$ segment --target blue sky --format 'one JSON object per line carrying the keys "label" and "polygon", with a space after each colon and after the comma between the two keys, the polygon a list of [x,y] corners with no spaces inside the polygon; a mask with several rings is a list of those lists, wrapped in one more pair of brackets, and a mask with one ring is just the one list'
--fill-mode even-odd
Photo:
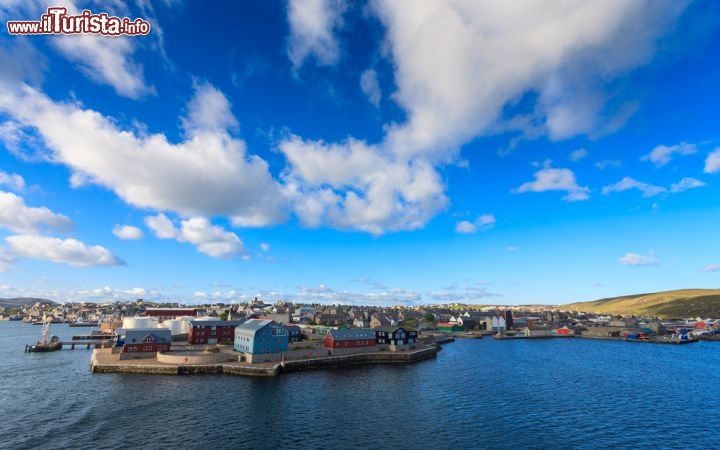
{"label": "blue sky", "polygon": [[246,301],[258,296],[265,300],[378,305],[451,303],[508,304],[559,304],[643,292],[720,286],[720,240],[716,238],[719,220],[720,144],[716,106],[720,97],[720,6],[715,2],[652,1],[554,2],[391,1],[351,2],[311,0],[192,3],[183,1],[79,2],[9,1],[0,6],[2,21],[38,20],[50,5],[150,21],[149,35],[112,37],[91,34],[18,36],[3,30],[0,45],[0,297],[35,296],[61,301],[152,300],[192,303]]}

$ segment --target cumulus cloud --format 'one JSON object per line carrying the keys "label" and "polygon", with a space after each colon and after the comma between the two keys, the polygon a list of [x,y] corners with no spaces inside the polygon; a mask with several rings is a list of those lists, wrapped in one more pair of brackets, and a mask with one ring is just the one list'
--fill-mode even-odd
{"label": "cumulus cloud", "polygon": [[469,234],[474,233],[478,231],[485,231],[493,228],[496,222],[496,217],[492,214],[484,214],[479,216],[476,220],[472,222],[468,221],[462,221],[457,223],[455,229],[456,233]]}
{"label": "cumulus cloud", "polygon": [[703,272],[715,272],[720,271],[720,264],[709,264],[702,269]]}
{"label": "cumulus cloud", "polygon": [[[397,90],[392,96],[407,112],[408,122],[390,126],[388,141],[396,152],[403,154],[433,154],[442,159],[473,137],[499,128],[546,134],[552,139],[562,139],[580,133],[595,132],[628,114],[618,109],[616,116],[604,107],[612,95],[603,89],[606,84],[648,61],[654,52],[656,39],[672,25],[685,6],[684,2],[655,3],[650,1],[626,2],[621,0],[596,3],[561,1],[551,3],[529,2],[503,4],[452,0],[425,2],[389,0],[372,3],[376,12],[387,29],[386,42],[393,58]],[[535,99],[533,111],[508,116],[507,106],[515,105],[526,94]]]}
{"label": "cumulus cloud", "polygon": [[128,225],[116,225],[113,229],[113,234],[119,238],[125,240],[136,240],[142,238],[143,234],[141,230],[137,227]]}
{"label": "cumulus cloud", "polygon": [[295,68],[299,68],[307,58],[313,56],[319,65],[333,65],[338,61],[340,54],[340,48],[334,33],[342,24],[342,14],[345,9],[345,3],[339,0],[289,0],[288,5],[287,17],[290,28],[290,36],[288,46],[288,55]]}
{"label": "cumulus cloud", "polygon": [[158,215],[147,217],[144,222],[155,234],[158,239],[171,239],[195,245],[198,251],[212,257],[219,258],[231,258],[245,255],[244,244],[236,234],[224,230],[220,227],[210,224],[206,218],[196,217],[180,221],[180,227],[176,228],[172,221],[162,213]]}
{"label": "cumulus cloud", "polygon": [[629,266],[656,265],[659,264],[657,260],[654,256],[652,251],[647,255],[643,255],[635,253],[627,253],[622,257],[618,260],[622,265]]}
{"label": "cumulus cloud", "polygon": [[705,186],[707,184],[703,182],[694,178],[684,177],[677,183],[672,184],[670,188],[670,192],[675,193],[681,192],[686,190]]}
{"label": "cumulus cloud", "polygon": [[360,80],[360,84],[362,92],[366,95],[368,99],[373,105],[378,106],[380,102],[381,98],[381,92],[376,72],[372,69],[368,69],[362,73]]}
{"label": "cumulus cloud", "polygon": [[603,187],[601,192],[605,195],[615,192],[620,192],[632,189],[636,189],[641,191],[644,197],[652,197],[666,192],[666,188],[638,181],[630,177],[626,177],[614,184]]}
{"label": "cumulus cloud", "polygon": [[173,211],[186,216],[227,216],[235,226],[263,226],[285,220],[284,202],[279,186],[270,175],[267,162],[256,156],[248,155],[243,141],[232,137],[224,127],[234,127],[236,122],[223,95],[209,84],[198,84],[183,123],[187,139],[177,144],[170,143],[165,135],[120,129],[114,120],[73,103],[57,103],[29,86],[15,86],[0,84],[0,110],[26,127],[35,129],[51,152],[53,160],[67,165],[73,173],[71,181],[75,186],[91,183],[107,187],[131,205],[163,211]]}
{"label": "cumulus cloud", "polygon": [[4,185],[8,186],[11,190],[16,191],[21,191],[25,188],[25,183],[23,177],[17,174],[10,174],[0,171],[0,185]]}
{"label": "cumulus cloud", "polygon": [[704,172],[707,173],[717,173],[720,169],[720,146],[709,153],[705,161]]}
{"label": "cumulus cloud", "polygon": [[45,207],[31,207],[26,205],[24,199],[13,193],[0,191],[0,226],[16,232],[25,233],[32,233],[38,231],[43,225],[61,231],[66,231],[72,228],[72,222],[67,216],[53,212]]}
{"label": "cumulus cloud", "polygon": [[381,154],[378,149],[363,142],[351,139],[341,144],[328,144],[322,141],[303,140],[295,135],[281,141],[279,148],[285,155],[290,165],[283,175],[286,185],[286,194],[292,201],[294,210],[304,225],[314,227],[327,223],[337,228],[367,231],[374,234],[380,234],[386,231],[411,230],[420,228],[434,215],[445,207],[447,202],[439,175],[431,164],[421,158],[410,161],[395,158],[391,155]]}
{"label": "cumulus cloud", "polygon": [[535,180],[531,182],[526,182],[511,192],[518,193],[554,191],[565,191],[569,193],[563,197],[563,200],[570,202],[588,200],[590,189],[585,186],[578,186],[574,172],[568,169],[552,168],[549,161],[544,164],[544,168],[535,173]]}
{"label": "cumulus cloud", "polygon": [[570,153],[570,157],[569,155],[570,160],[576,162],[581,160],[588,156],[588,154],[589,154],[587,150],[583,148],[574,151]]}
{"label": "cumulus cloud", "polygon": [[106,248],[97,245],[89,246],[75,239],[62,239],[46,236],[26,234],[9,236],[5,238],[6,246],[6,253],[13,258],[26,258],[51,261],[66,264],[77,267],[107,266],[121,265],[125,263]]}
{"label": "cumulus cloud", "polygon": [[696,146],[692,144],[682,143],[672,146],[660,145],[654,148],[649,154],[645,155],[641,158],[644,161],[650,161],[658,167],[663,166],[670,162],[674,154],[683,155],[688,155],[696,153]]}

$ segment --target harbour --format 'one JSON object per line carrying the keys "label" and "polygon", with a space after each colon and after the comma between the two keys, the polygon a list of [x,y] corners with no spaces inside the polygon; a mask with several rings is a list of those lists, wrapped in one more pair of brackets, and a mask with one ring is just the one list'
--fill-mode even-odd
{"label": "harbour", "polygon": [[[717,436],[717,413],[712,402],[688,402],[714,391],[720,380],[716,367],[720,344],[706,340],[686,346],[660,345],[630,345],[620,341],[583,339],[544,339],[534,340],[456,339],[431,358],[415,364],[366,364],[306,369],[269,376],[238,376],[210,365],[186,365],[182,370],[164,369],[172,375],[141,373],[91,373],[88,362],[94,350],[22,355],[22,344],[37,339],[38,327],[16,322],[0,322],[0,363],[14,395],[0,397],[1,407],[14,413],[0,423],[0,432],[9,448],[132,448],[138,445],[155,448],[327,448],[339,445],[333,436],[342,436],[343,448],[446,448],[448,442],[468,448],[664,448],[682,442],[683,448],[712,448]],[[403,409],[391,424],[381,416],[366,413],[372,409],[391,410]],[[74,329],[62,324],[52,328],[62,341],[70,341]],[[628,414],[638,408],[637,398],[641,393],[644,404],[676,406],[644,409],[642,414]],[[257,433],[257,423],[266,423],[282,431]],[[130,416],[143,413],[141,423]],[[268,370],[259,364],[255,371]]]}

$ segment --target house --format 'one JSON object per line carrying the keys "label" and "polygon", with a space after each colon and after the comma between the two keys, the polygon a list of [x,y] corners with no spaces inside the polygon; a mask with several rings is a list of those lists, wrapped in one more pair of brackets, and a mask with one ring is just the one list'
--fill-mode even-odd
{"label": "house", "polygon": [[175,308],[169,307],[165,308],[157,307],[149,307],[145,309],[145,316],[158,318],[158,320],[162,321],[176,318],[186,316],[196,317],[201,310],[198,308]]}
{"label": "house", "polygon": [[267,362],[279,360],[282,353],[288,351],[289,333],[286,327],[272,320],[250,319],[235,328],[234,335],[234,350],[242,353],[241,359],[251,363],[256,362]]}
{"label": "house", "polygon": [[324,341],[324,346],[328,349],[342,349],[362,347],[372,347],[376,346],[376,336],[373,330],[366,328],[348,328],[344,329],[339,329],[329,330],[325,336]]}
{"label": "house", "polygon": [[152,357],[159,351],[169,351],[171,348],[172,338],[170,329],[156,328],[137,328],[133,329],[117,329],[118,339],[115,346],[122,348],[121,353],[141,356]]}
{"label": "house", "polygon": [[406,328],[399,326],[387,326],[385,327],[377,327],[373,329],[378,344],[387,344],[389,350],[393,351],[399,349],[403,349],[414,346],[417,340],[417,331],[412,329]]}
{"label": "house", "polygon": [[237,320],[193,320],[189,321],[188,328],[187,342],[192,345],[211,344],[222,344],[233,343],[235,338],[235,328],[239,325],[245,322],[245,319]]}
{"label": "house", "polygon": [[302,333],[300,327],[296,325],[282,325],[287,329],[288,333],[288,342],[291,343],[298,342],[302,340]]}
{"label": "house", "polygon": [[459,325],[456,323],[446,322],[437,323],[435,327],[437,331],[454,332],[465,332],[466,330],[465,325]]}

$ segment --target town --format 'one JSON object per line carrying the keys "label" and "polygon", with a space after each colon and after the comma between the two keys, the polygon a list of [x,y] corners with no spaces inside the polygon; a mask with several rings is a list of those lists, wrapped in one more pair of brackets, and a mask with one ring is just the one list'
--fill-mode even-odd
{"label": "town", "polygon": [[[91,363],[94,371],[177,373],[201,372],[210,370],[249,375],[276,375],[279,369],[321,367],[346,363],[381,362],[410,362],[434,357],[441,344],[457,338],[481,338],[488,335],[500,339],[571,337],[630,340],[639,342],[688,343],[703,339],[720,340],[720,320],[707,318],[660,319],[590,314],[539,305],[524,306],[437,305],[384,307],[310,304],[295,304],[279,300],[271,304],[255,298],[252,302],[235,304],[185,305],[174,303],[155,303],[142,300],[98,303],[57,303],[40,301],[20,307],[0,309],[0,320],[20,320],[36,324],[66,323],[75,327],[94,327],[92,333],[78,336],[96,343]],[[38,342],[37,351],[49,349]]]}

